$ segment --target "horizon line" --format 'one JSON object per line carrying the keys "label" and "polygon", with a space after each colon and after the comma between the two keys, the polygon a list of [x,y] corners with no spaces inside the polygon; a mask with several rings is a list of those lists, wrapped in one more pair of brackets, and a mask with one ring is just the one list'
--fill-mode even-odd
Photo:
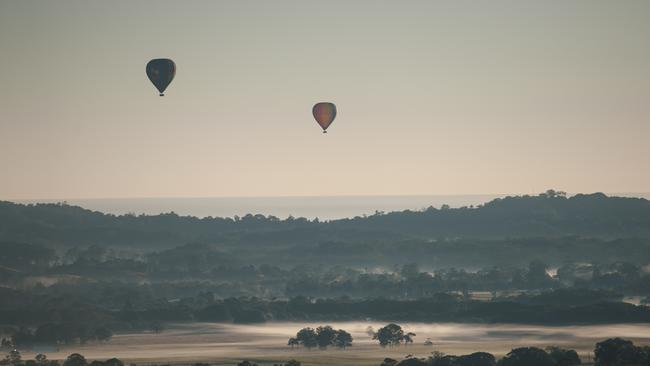
{"label": "horizon line", "polygon": [[[33,202],[44,201],[57,202],[91,200],[152,200],[169,199],[173,200],[184,199],[271,199],[294,198],[375,198],[398,197],[454,197],[509,196],[513,196],[538,195],[547,191],[532,193],[471,193],[465,194],[457,193],[447,194],[443,193],[401,194],[353,194],[319,195],[285,195],[221,196],[133,196],[109,197],[45,198],[6,198],[0,199],[0,201],[17,202],[24,202],[29,201]],[[580,194],[587,194],[602,193],[609,196],[620,195],[630,196],[631,195],[650,195],[650,191],[646,192],[606,192],[602,191],[584,192],[573,192],[561,191],[566,192],[567,196],[574,196]]]}

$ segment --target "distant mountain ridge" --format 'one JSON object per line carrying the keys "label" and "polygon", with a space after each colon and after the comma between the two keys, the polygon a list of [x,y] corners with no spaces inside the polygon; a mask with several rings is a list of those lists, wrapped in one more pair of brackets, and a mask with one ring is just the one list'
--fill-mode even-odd
{"label": "distant mountain ridge", "polygon": [[609,197],[601,193],[575,195],[567,198],[563,193],[551,190],[536,196],[515,196],[497,199],[477,207],[448,208],[431,208],[421,211],[404,211],[323,222],[292,217],[282,220],[271,216],[249,215],[239,218],[199,218],[171,213],[156,215],[110,215],[64,204],[37,204],[29,205],[0,201],[0,241],[8,241],[68,246],[83,245],[142,245],[151,246],[184,244],[190,242],[217,242],[226,240],[285,241],[309,241],[340,240],[350,238],[372,240],[376,238],[400,237],[439,238],[479,238],[550,237],[573,236],[608,238],[641,237],[650,239],[650,201],[642,198]]}

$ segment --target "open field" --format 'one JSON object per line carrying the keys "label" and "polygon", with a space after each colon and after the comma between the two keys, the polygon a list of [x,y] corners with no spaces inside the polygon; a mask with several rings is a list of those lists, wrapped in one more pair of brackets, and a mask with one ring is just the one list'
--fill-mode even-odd
{"label": "open field", "polygon": [[[390,348],[381,348],[365,333],[369,325],[375,329],[386,324],[366,322],[330,323],[334,327],[348,330],[354,337],[354,346],[345,350],[332,349],[320,350],[292,349],[286,345],[287,339],[302,327],[324,325],[323,323],[299,323],[280,322],[254,325],[240,325],[207,323],[175,324],[161,334],[143,333],[116,334],[109,342],[64,347],[46,352],[50,359],[61,359],[74,352],[78,352],[90,359],[104,359],[115,357],[138,364],[207,362],[218,365],[230,365],[245,359],[271,363],[285,361],[292,358],[298,359],[305,365],[377,365],[386,357],[400,359],[409,354],[423,358],[435,350],[451,354],[465,354],[478,351],[490,352],[498,356],[505,354],[512,348],[523,346],[545,347],[551,345],[559,345],[577,350],[585,362],[589,362],[595,343],[610,337],[623,337],[641,345],[650,345],[650,324],[640,324],[548,327],[542,326],[500,324],[496,325],[443,323],[439,324],[401,323],[405,329],[417,333],[414,345]],[[39,349],[24,353],[25,358],[32,358]],[[433,346],[422,345],[428,337],[434,342]]]}

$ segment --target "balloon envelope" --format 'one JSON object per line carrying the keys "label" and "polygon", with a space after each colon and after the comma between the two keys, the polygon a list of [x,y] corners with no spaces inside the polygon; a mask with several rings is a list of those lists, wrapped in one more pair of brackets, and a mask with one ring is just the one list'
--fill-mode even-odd
{"label": "balloon envelope", "polygon": [[176,71],[176,66],[174,62],[170,59],[154,59],[149,61],[146,67],[146,72],[149,79],[158,90],[161,96],[165,95],[163,93],[173,79],[175,75]]}
{"label": "balloon envelope", "polygon": [[323,130],[325,134],[327,129],[331,124],[337,115],[336,107],[333,103],[325,102],[321,102],[314,105],[312,111],[314,117]]}

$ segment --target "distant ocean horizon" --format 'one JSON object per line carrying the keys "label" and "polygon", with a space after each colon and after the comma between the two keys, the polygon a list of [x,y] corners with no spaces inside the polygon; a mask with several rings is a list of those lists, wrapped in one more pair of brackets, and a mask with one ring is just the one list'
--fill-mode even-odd
{"label": "distant ocean horizon", "polygon": [[[408,210],[421,210],[432,206],[438,208],[445,204],[451,207],[474,206],[480,205],[497,198],[505,197],[512,194],[477,194],[473,195],[423,195],[401,196],[396,195],[376,196],[311,196],[263,197],[212,197],[180,198],[119,198],[14,200],[13,202],[28,204],[39,203],[54,203],[63,202],[95,211],[119,215],[128,214],[142,214],[153,215],[172,212],[182,216],[211,217],[226,217],[243,216],[249,213],[253,214],[272,215],[283,219],[290,216],[328,220],[375,214],[376,211],[390,212]],[[611,196],[639,197],[650,199],[650,193],[610,193]]]}

